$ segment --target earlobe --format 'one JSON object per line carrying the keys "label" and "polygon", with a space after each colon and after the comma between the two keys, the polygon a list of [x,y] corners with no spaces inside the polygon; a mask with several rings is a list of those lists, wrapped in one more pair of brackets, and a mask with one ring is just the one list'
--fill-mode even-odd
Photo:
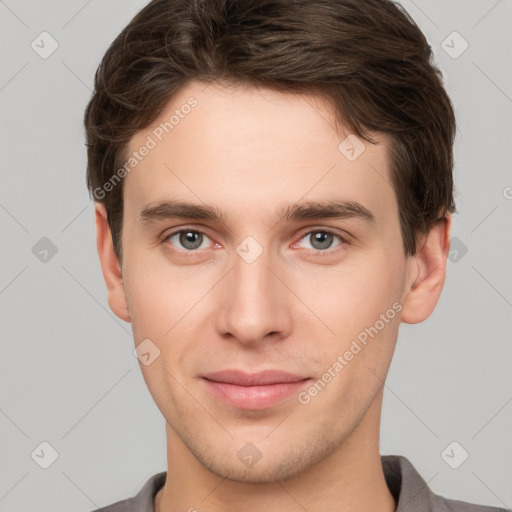
{"label": "earlobe", "polygon": [[95,209],[95,213],[97,240],[97,248],[101,266],[108,293],[108,302],[111,309],[118,317],[127,322],[130,322],[130,318],[123,280],[121,264],[114,248],[106,210],[103,204],[96,202]]}
{"label": "earlobe", "polygon": [[448,214],[444,219],[438,220],[432,228],[421,240],[415,255],[410,257],[411,272],[404,299],[401,318],[402,322],[413,324],[421,322],[428,318],[433,312],[441,294],[444,285],[446,273],[446,264],[449,251],[449,244],[451,224],[451,215]]}

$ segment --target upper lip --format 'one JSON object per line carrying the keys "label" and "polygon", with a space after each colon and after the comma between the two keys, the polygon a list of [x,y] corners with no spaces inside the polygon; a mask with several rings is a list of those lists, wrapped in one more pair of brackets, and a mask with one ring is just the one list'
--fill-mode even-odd
{"label": "upper lip", "polygon": [[290,383],[299,382],[308,378],[305,377],[278,370],[267,370],[255,373],[249,373],[239,370],[222,370],[224,371],[213,372],[203,375],[202,377],[208,380],[242,386],[258,386],[283,383]]}

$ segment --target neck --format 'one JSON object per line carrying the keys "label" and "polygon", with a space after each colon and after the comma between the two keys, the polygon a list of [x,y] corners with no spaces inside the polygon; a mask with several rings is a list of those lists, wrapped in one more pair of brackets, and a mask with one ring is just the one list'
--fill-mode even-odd
{"label": "neck", "polygon": [[350,435],[325,458],[303,472],[285,481],[270,483],[250,483],[228,480],[212,472],[198,461],[183,444],[173,430],[167,424],[168,467],[166,483],[155,499],[155,512],[196,511],[221,512],[234,512],[242,509],[251,512],[302,512],[306,510],[310,512],[352,512],[364,510],[373,510],[381,512],[395,512],[396,504],[385,482],[378,445],[382,399],[382,391],[371,405],[363,419]]}

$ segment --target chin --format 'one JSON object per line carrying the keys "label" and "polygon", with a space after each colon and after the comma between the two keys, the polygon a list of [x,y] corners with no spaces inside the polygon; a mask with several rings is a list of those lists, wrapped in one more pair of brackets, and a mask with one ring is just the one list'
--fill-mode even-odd
{"label": "chin", "polygon": [[[227,448],[222,455],[209,449],[203,451],[199,449],[191,450],[193,454],[200,463],[209,470],[219,476],[235,482],[264,484],[285,481],[293,478],[310,468],[325,457],[333,448],[323,439],[314,443],[310,442],[298,443],[283,450],[278,450],[278,447],[269,446],[266,452],[264,447],[259,453],[252,443],[247,443],[244,448],[231,452],[231,448]],[[256,462],[252,461],[244,462],[244,457],[247,453],[258,459]],[[230,456],[223,455],[230,452]]]}
{"label": "chin", "polygon": [[251,468],[242,467],[238,460],[232,463],[228,463],[228,461],[224,460],[216,464],[214,463],[207,466],[209,470],[221,477],[236,482],[243,483],[266,484],[284,481],[292,478],[299,474],[304,468],[298,467],[295,461],[287,461],[283,463],[269,463],[265,464],[261,461]]}

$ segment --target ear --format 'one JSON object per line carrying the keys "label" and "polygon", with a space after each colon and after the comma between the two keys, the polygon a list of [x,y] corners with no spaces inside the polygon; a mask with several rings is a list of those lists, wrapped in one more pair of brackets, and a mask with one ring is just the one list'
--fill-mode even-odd
{"label": "ear", "polygon": [[118,257],[115,252],[114,248],[106,210],[103,204],[95,203],[95,212],[97,239],[97,248],[104,278],[107,287],[108,297],[108,303],[111,309],[118,317],[127,322],[131,322],[123,283],[122,268]]}
{"label": "ear", "polygon": [[450,245],[451,215],[447,214],[445,218],[437,221],[430,231],[419,240],[419,248],[414,256],[410,257],[409,263],[411,267],[401,317],[402,322],[413,324],[422,322],[432,314],[439,299],[444,285],[446,273],[446,264]]}

